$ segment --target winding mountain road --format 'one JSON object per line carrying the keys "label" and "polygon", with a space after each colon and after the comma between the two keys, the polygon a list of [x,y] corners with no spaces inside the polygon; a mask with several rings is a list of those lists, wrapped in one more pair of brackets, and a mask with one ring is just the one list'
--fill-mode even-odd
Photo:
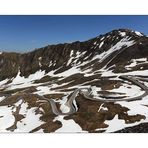
{"label": "winding mountain road", "polygon": [[[45,100],[49,102],[52,108],[53,113],[56,115],[68,115],[72,114],[76,112],[76,108],[73,103],[76,98],[76,97],[79,93],[84,96],[84,98],[95,101],[108,102],[126,101],[130,101],[142,99],[144,97],[148,95],[148,87],[143,84],[142,83],[138,81],[138,79],[131,77],[123,75],[122,75],[118,78],[122,78],[121,79],[129,81],[135,85],[139,86],[144,92],[143,94],[135,97],[119,98],[110,99],[110,98],[105,99],[99,98],[93,98],[89,96],[90,92],[91,92],[91,88],[84,88],[76,89],[68,100],[65,104],[70,109],[69,112],[65,113],[60,112],[57,106],[55,101],[51,99],[46,98],[43,96],[41,96],[43,100]],[[88,91],[83,91],[81,90],[85,90],[84,89]]]}
{"label": "winding mountain road", "polygon": [[[127,81],[131,82],[132,84],[136,85],[142,89],[144,93],[138,96],[134,97],[124,97],[124,98],[120,96],[114,97],[108,96],[110,95],[105,95],[99,98],[94,98],[90,96],[91,92],[91,88],[79,88],[75,90],[74,91],[72,95],[69,98],[65,104],[69,109],[69,111],[65,113],[64,113],[58,108],[56,103],[53,99],[49,99],[44,96],[40,96],[41,100],[44,100],[48,102],[51,106],[52,110],[55,115],[69,115],[74,113],[78,110],[76,110],[76,106],[74,105],[74,101],[76,101],[76,98],[78,94],[80,94],[85,98],[94,101],[108,102],[126,101],[130,101],[142,99],[144,97],[148,95],[148,87],[141,83],[140,80],[143,80],[143,78],[135,78],[132,76],[124,75],[120,75],[119,78],[124,80]],[[102,68],[107,68],[114,59],[120,54],[128,48],[126,47],[120,50],[115,54],[113,53],[115,52],[111,53],[115,55],[111,58],[111,59],[107,61],[107,64],[104,59],[102,62]],[[85,91],[82,90],[86,89],[85,90]],[[107,57],[108,59],[108,56]]]}
{"label": "winding mountain road", "polygon": [[[49,102],[52,108],[53,113],[57,115],[68,115],[72,114],[76,112],[76,108],[73,103],[76,98],[76,97],[79,93],[84,96],[84,98],[95,101],[108,102],[126,101],[130,101],[142,99],[144,97],[148,95],[148,87],[143,84],[139,81],[140,79],[139,80],[135,78],[133,78],[133,76],[124,75],[120,75],[119,78],[124,80],[127,81],[131,82],[132,84],[136,85],[141,88],[144,92],[144,93],[138,96],[134,97],[129,97],[121,98],[118,96],[117,98],[113,98],[113,99],[109,96],[108,95],[108,99],[106,94],[104,98],[100,98],[102,97],[95,99],[97,98],[93,98],[89,95],[91,92],[91,88],[80,88],[76,89],[68,100],[65,104],[68,108],[69,106],[69,112],[65,113],[63,113],[58,109],[55,101],[51,99],[45,98],[43,95],[42,98],[43,99]],[[118,52],[108,61],[102,65],[102,68],[106,68],[117,56],[127,49],[127,47],[123,48],[122,50],[118,50]],[[86,92],[82,91],[83,89],[87,90]],[[103,62],[106,60],[102,61]],[[105,97],[106,99],[104,99]]]}

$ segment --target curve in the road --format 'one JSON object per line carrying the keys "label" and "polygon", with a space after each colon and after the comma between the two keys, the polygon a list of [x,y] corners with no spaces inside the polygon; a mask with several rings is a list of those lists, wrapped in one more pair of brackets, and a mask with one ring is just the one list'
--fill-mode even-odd
{"label": "curve in the road", "polygon": [[[140,87],[144,92],[142,95],[134,97],[123,98],[111,99],[107,98],[109,99],[96,98],[98,99],[94,98],[93,98],[88,95],[90,93],[91,89],[89,88],[84,88],[76,89],[73,93],[72,95],[68,100],[65,105],[66,105],[70,108],[69,112],[65,113],[63,113],[58,109],[55,101],[51,99],[46,98],[43,96],[42,95],[42,99],[48,101],[50,104],[52,108],[53,113],[56,115],[68,115],[72,114],[76,112],[76,108],[73,103],[73,102],[76,98],[76,97],[79,93],[84,96],[84,98],[95,101],[109,102],[126,101],[130,101],[142,99],[144,97],[148,95],[148,87],[144,85],[135,78],[123,75],[118,78],[120,78],[131,82],[136,85]],[[86,89],[87,91],[87,93],[85,93],[81,90]]]}

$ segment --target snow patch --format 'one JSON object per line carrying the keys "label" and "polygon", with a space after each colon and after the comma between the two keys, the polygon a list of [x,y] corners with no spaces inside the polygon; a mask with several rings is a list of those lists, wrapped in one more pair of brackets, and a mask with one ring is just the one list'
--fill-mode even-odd
{"label": "snow patch", "polygon": [[14,123],[15,119],[12,113],[12,107],[4,106],[0,106],[0,132],[6,132],[6,129],[13,125]]}
{"label": "snow patch", "polygon": [[100,49],[102,46],[103,46],[104,42],[105,41],[102,41],[99,46]]}
{"label": "snow patch", "polygon": [[62,127],[56,130],[55,133],[80,133],[78,132],[83,133],[81,132],[86,133],[87,133],[87,131],[83,131],[81,127],[73,120],[72,119],[68,120],[66,120],[65,121],[64,116],[58,116],[53,120],[56,121],[60,121],[62,123]]}
{"label": "snow patch", "polygon": [[44,123],[44,122],[40,120],[41,114],[37,114],[35,113],[36,107],[31,107],[33,108],[28,109],[28,105],[27,103],[23,103],[21,106],[21,110],[20,110],[19,114],[21,114],[25,116],[25,118],[24,118],[20,121],[17,122],[17,129],[14,130],[14,132],[29,132],[39,126]]}
{"label": "snow patch", "polygon": [[61,99],[63,100],[59,100],[55,101],[60,103],[58,104],[62,105],[60,107],[60,111],[61,109],[62,113],[67,113],[71,110],[70,109],[66,104],[68,97],[69,96],[65,96]]}
{"label": "snow patch", "polygon": [[143,34],[137,31],[135,31],[135,34],[139,36],[145,36]]}
{"label": "snow patch", "polygon": [[4,99],[7,97],[4,96],[0,97],[0,102],[4,100]]}
{"label": "snow patch", "polygon": [[126,34],[125,32],[120,32],[120,34],[123,38]]}
{"label": "snow patch", "polygon": [[36,87],[37,84],[31,84],[36,80],[38,80],[44,77],[45,75],[45,70],[43,71],[40,70],[35,73],[28,76],[30,77],[25,78],[24,76],[20,76],[20,75],[21,74],[19,70],[17,75],[8,86],[10,86],[6,89],[8,90],[11,90],[21,88],[29,87],[30,86],[34,86],[35,85]]}
{"label": "snow patch", "polygon": [[125,123],[125,121],[124,120],[120,120],[118,119],[118,115],[114,115],[116,116],[111,120],[107,120],[106,119],[105,124],[109,125],[109,128],[108,126],[105,132],[108,132],[106,133],[111,132],[117,131],[124,128],[125,126],[126,128]]}
{"label": "snow patch", "polygon": [[[125,66],[126,69],[131,70],[131,68],[136,66],[140,64],[143,64],[147,62],[147,58],[140,58],[138,59],[133,59],[131,60],[131,64]],[[139,62],[141,63],[138,63]]]}
{"label": "snow patch", "polygon": [[100,61],[98,62],[102,62],[109,56],[114,52],[119,50],[125,46],[126,47],[132,46],[135,42],[133,41],[135,40],[129,41],[129,39],[130,38],[126,37],[122,39],[116,44],[107,51],[102,52],[101,54],[96,54],[98,55],[94,56],[92,60],[94,60],[99,59]]}

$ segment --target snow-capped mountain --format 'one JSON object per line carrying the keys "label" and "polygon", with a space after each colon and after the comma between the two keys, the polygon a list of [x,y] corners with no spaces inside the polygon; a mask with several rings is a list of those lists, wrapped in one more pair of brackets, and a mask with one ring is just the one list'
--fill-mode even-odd
{"label": "snow-capped mountain", "polygon": [[148,41],[148,37],[139,32],[126,29],[118,29],[84,42],[64,43],[66,44],[51,45],[38,49],[28,53],[14,53],[0,52],[0,132],[113,132],[124,129],[126,127],[132,127],[142,123],[144,129],[145,125],[148,121]]}

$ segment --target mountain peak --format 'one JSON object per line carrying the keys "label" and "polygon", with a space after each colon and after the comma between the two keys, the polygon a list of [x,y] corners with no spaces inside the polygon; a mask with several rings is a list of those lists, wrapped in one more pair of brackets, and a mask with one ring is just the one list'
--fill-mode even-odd
{"label": "mountain peak", "polygon": [[138,36],[136,37],[146,36],[144,34],[138,31],[133,30],[129,29],[120,28],[120,29],[113,30],[110,32],[108,33],[111,34],[120,34],[122,36],[128,35],[129,36]]}

